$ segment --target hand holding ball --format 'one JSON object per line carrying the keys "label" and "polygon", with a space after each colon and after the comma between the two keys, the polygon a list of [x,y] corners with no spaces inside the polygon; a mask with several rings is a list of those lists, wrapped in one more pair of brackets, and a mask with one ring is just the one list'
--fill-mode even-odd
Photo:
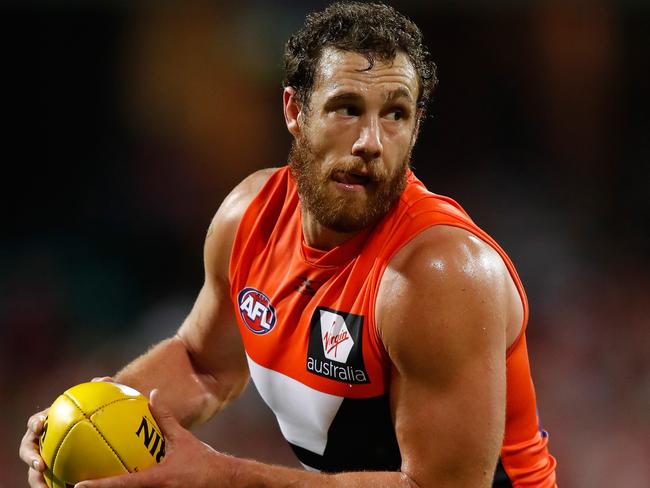
{"label": "hand holding ball", "polygon": [[65,488],[83,480],[111,476],[143,470],[161,461],[165,454],[165,443],[162,434],[149,409],[147,398],[132,388],[119,384],[101,381],[85,383],[72,387],[59,396],[49,409],[40,443],[41,455],[46,464],[45,478],[49,488]]}

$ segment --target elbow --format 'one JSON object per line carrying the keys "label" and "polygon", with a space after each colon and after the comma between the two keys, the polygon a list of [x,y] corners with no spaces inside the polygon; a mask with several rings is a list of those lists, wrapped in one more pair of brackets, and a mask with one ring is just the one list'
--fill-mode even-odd
{"label": "elbow", "polygon": [[205,368],[188,347],[187,351],[192,367],[193,373],[190,379],[195,383],[196,389],[201,393],[197,396],[197,400],[200,405],[199,411],[201,412],[199,422],[203,422],[221,410],[240,395],[247,385],[249,378],[249,374],[247,368],[234,367],[230,368],[225,367],[217,370]]}
{"label": "elbow", "polygon": [[402,470],[400,480],[399,486],[405,488],[464,488],[468,487],[477,488],[488,488],[492,486],[494,472],[487,470],[480,470],[474,466],[471,468],[466,468],[450,470],[438,470],[434,472],[424,472],[418,470],[417,475]]}
{"label": "elbow", "polygon": [[410,475],[404,472],[401,472],[400,481],[401,481],[400,486],[404,488],[424,488],[413,479]]}

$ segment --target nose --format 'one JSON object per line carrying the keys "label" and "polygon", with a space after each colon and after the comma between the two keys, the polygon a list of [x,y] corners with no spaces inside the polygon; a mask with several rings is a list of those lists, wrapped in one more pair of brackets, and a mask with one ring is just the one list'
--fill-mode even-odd
{"label": "nose", "polygon": [[369,162],[380,157],[383,151],[383,147],[381,137],[381,128],[378,120],[376,117],[368,116],[361,119],[362,124],[359,135],[352,148],[352,154],[356,156],[361,157],[366,161]]}

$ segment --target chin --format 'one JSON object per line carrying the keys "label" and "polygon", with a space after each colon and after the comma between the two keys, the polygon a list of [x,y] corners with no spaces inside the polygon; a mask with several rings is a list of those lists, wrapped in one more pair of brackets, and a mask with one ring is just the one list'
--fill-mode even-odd
{"label": "chin", "polygon": [[321,215],[320,223],[325,227],[336,232],[347,233],[359,232],[375,224],[382,217],[370,215],[367,211],[352,212],[346,211],[333,215]]}

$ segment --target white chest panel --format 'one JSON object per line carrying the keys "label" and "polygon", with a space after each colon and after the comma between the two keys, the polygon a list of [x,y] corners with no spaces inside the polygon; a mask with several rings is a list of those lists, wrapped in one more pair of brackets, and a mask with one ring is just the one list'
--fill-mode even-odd
{"label": "white chest panel", "polygon": [[247,355],[248,363],[251,377],[260,395],[276,416],[282,433],[288,442],[318,454],[322,455],[326,449],[328,432],[334,418],[343,402],[343,398],[318,391],[295,380],[285,375],[259,365]]}

